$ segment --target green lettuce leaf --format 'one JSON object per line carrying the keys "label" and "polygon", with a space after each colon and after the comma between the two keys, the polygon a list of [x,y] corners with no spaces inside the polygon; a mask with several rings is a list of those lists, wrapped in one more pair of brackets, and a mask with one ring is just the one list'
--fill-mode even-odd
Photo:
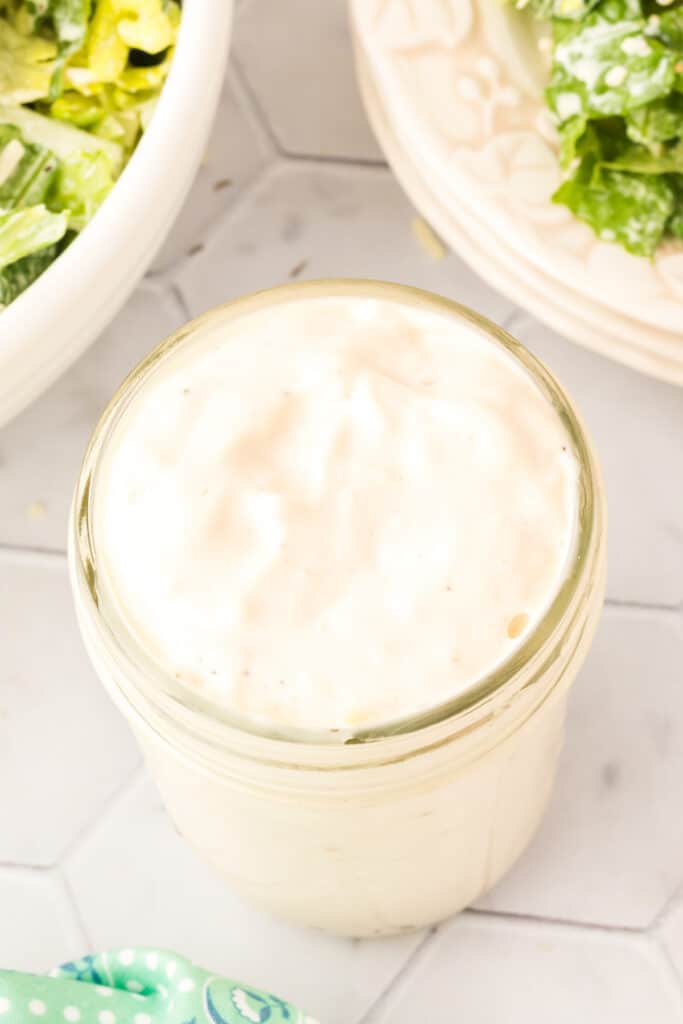
{"label": "green lettuce leaf", "polygon": [[553,33],[552,71],[546,93],[547,104],[555,116],[560,139],[560,162],[566,177],[553,198],[591,226],[602,239],[614,241],[639,256],[652,256],[661,240],[669,236],[683,239],[683,0],[527,0],[512,0],[518,6],[529,6],[539,16],[550,20]]}
{"label": "green lettuce leaf", "polygon": [[579,218],[588,224],[602,240],[618,242],[635,256],[652,257],[677,206],[674,190],[667,180],[660,176],[629,173],[598,167],[589,156],[581,164],[574,175],[562,184],[553,197],[554,201],[568,207]]}
{"label": "green lettuce leaf", "polygon": [[[0,125],[0,208],[4,211],[43,204],[53,213],[67,213],[69,229],[80,231],[90,220],[112,188],[116,177],[116,168],[107,154],[101,147],[88,150],[69,149],[60,138],[60,158],[50,149],[41,144],[27,141],[16,125]],[[69,142],[75,146],[82,141],[83,132],[69,129]]]}
{"label": "green lettuce leaf", "polygon": [[89,32],[85,58],[85,65],[97,83],[117,83],[128,67],[130,51],[137,50],[150,54],[162,53],[174,45],[179,21],[179,7],[174,3],[165,3],[161,0],[98,0]]}
{"label": "green lettuce leaf", "polygon": [[180,20],[180,6],[173,0],[98,0],[90,26],[85,47],[68,62],[64,75],[65,91],[46,112],[53,116],[87,129],[107,140],[118,143],[126,156],[132,152],[145,125],[143,121],[159,94],[168,74]]}
{"label": "green lettuce leaf", "polygon": [[6,306],[38,278],[57,257],[63,249],[65,239],[25,257],[0,270],[0,306]]}
{"label": "green lettuce leaf", "polygon": [[580,21],[561,23],[561,30],[556,30],[552,76],[547,92],[548,102],[560,124],[574,117],[597,118],[625,115],[656,100],[669,96],[674,87],[680,56],[655,37],[647,37],[645,33],[647,22],[640,12],[640,4],[629,0],[607,0]]}
{"label": "green lettuce leaf", "polygon": [[3,102],[16,104],[31,102],[45,97],[49,94],[51,81],[56,66],[57,48],[54,42],[37,36],[27,36],[18,31],[7,21],[0,17],[0,97]]}
{"label": "green lettuce leaf", "polygon": [[673,185],[676,198],[676,206],[667,227],[668,234],[675,238],[683,241],[683,175],[673,179]]}
{"label": "green lettuce leaf", "polygon": [[152,115],[169,70],[180,21],[180,0],[0,0],[0,308],[23,290],[57,257],[74,233],[83,229],[105,200]]}
{"label": "green lettuce leaf", "polygon": [[59,95],[63,88],[63,75],[66,58],[82,48],[85,42],[91,10],[90,0],[41,0],[42,3],[48,5],[42,20],[51,23],[58,43],[59,53],[57,64],[51,83],[50,96],[53,99]]}
{"label": "green lettuce leaf", "polygon": [[89,33],[85,59],[85,66],[96,83],[115,82],[125,69],[128,62],[129,47],[119,34],[120,17],[113,0],[100,0],[96,8]]}
{"label": "green lettuce leaf", "polygon": [[567,120],[559,126],[560,148],[560,163],[563,168],[570,167],[577,158],[580,149],[585,146],[587,140],[588,122],[586,117],[578,115]]}
{"label": "green lettuce leaf", "polygon": [[81,49],[85,42],[91,10],[91,0],[23,0],[18,4],[14,4],[13,21],[23,34],[32,38],[52,38],[56,45],[56,58],[50,84],[50,94],[53,98],[61,92],[63,69],[67,57]]}
{"label": "green lettuce leaf", "polygon": [[59,242],[66,235],[68,219],[66,213],[55,213],[48,210],[46,206],[39,205],[23,209],[0,211],[0,269],[8,266],[14,262]]}
{"label": "green lettuce leaf", "polygon": [[668,46],[683,53],[683,7],[663,9],[658,5],[655,13],[650,16],[647,30]]}
{"label": "green lettuce leaf", "polygon": [[58,165],[53,153],[42,145],[26,143],[15,126],[0,126],[0,208],[7,210],[31,206],[44,202],[55,181]]}
{"label": "green lettuce leaf", "polygon": [[656,156],[662,152],[663,144],[683,137],[683,94],[673,93],[668,97],[654,101],[646,106],[631,111],[625,118],[627,134],[630,140],[644,147]]}
{"label": "green lettuce leaf", "polygon": [[[91,0],[40,0],[45,12],[41,16],[41,22],[51,24],[58,43],[60,55],[66,55],[78,51],[84,44],[91,12]],[[37,7],[39,0],[33,0]]]}
{"label": "green lettuce leaf", "polygon": [[101,138],[91,133],[23,107],[13,107],[0,104],[0,126],[5,125],[14,126],[19,129],[24,139],[28,142],[42,145],[51,150],[60,160],[76,152],[92,152],[101,151],[107,156],[116,174],[120,172],[123,165],[125,156],[123,148],[115,142]]}
{"label": "green lettuce leaf", "polygon": [[138,50],[151,54],[158,54],[174,44],[178,21],[176,7],[161,0],[108,0],[120,13],[119,34],[129,48]]}
{"label": "green lettuce leaf", "polygon": [[60,162],[53,189],[50,195],[48,204],[53,211],[65,211],[68,215],[68,224],[71,229],[79,231],[88,223],[112,188],[115,180],[111,165],[106,155],[101,152],[72,153]]}
{"label": "green lettuce leaf", "polygon": [[601,166],[608,168],[646,175],[683,175],[683,142],[679,141],[674,145],[663,148],[661,152],[657,154],[635,145],[625,147],[619,155],[611,159],[601,161]]}
{"label": "green lettuce leaf", "polygon": [[49,107],[49,114],[54,118],[71,123],[77,127],[84,129],[91,129],[100,123],[104,116],[104,109],[97,98],[86,96],[74,91],[63,92]]}
{"label": "green lettuce leaf", "polygon": [[529,6],[537,16],[547,19],[551,18],[573,20],[580,20],[595,7],[601,0],[520,0],[516,4],[521,9]]}

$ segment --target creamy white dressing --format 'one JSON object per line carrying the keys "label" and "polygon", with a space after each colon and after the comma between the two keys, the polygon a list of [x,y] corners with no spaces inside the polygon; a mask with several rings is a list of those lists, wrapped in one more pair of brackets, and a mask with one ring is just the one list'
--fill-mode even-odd
{"label": "creamy white dressing", "polygon": [[465,692],[504,661],[527,637],[555,597],[573,550],[577,512],[577,462],[565,428],[554,407],[515,357],[473,326],[447,315],[389,298],[358,297],[301,298],[212,325],[158,364],[123,413],[99,467],[94,526],[99,565],[129,627],[164,670],[233,710],[281,725],[326,729],[370,726],[421,711]]}

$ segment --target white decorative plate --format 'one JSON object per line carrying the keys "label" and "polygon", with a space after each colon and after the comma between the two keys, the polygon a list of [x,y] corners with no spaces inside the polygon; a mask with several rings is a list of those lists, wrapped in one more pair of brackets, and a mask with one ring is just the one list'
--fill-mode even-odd
{"label": "white decorative plate", "polygon": [[[599,240],[565,208],[553,204],[550,198],[560,178],[553,130],[546,115],[542,94],[545,73],[539,47],[519,13],[503,7],[499,0],[350,0],[360,58],[395,141],[396,154],[410,154],[410,161],[445,215],[465,224],[481,254],[506,247],[505,273],[512,280],[522,277],[553,296],[569,325],[563,329],[578,340],[596,346],[572,324],[584,315],[588,325],[621,324],[641,337],[648,348],[675,349],[678,338],[683,352],[683,247],[674,243],[661,248],[654,262],[632,256],[619,247]],[[621,326],[608,347],[611,356],[633,363],[619,339]]]}
{"label": "white decorative plate", "polygon": [[683,386],[683,345],[678,334],[645,327],[564,289],[512,254],[504,241],[482,233],[475,222],[460,211],[458,218],[443,206],[405,154],[401,152],[378,105],[376,96],[360,55],[358,65],[359,79],[364,100],[374,129],[401,185],[443,238],[483,277],[514,301],[523,305],[553,327],[582,344],[644,373]]}

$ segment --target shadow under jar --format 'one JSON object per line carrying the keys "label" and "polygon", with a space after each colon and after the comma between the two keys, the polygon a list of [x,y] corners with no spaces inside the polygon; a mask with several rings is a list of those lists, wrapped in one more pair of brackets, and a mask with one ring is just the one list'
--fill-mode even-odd
{"label": "shadow under jar", "polygon": [[[75,495],[70,532],[70,571],[81,632],[98,675],[135,732],[171,817],[185,838],[243,894],[258,905],[292,921],[351,936],[372,936],[419,928],[458,912],[494,885],[524,850],[540,821],[551,792],[563,736],[568,691],[587,652],[601,611],[605,580],[605,506],[600,474],[588,439],[567,396],[541,364],[508,335],[475,314],[442,298],[400,286],[358,281],[323,281],[284,287],[233,302],[194,321],[154,351],[124,383],[102,417],[88,448]],[[560,421],[576,464],[576,520],[568,557],[548,606],[502,660],[468,687],[405,713],[353,724],[278,721],[231,704],[164,665],[142,631],[135,631],[105,565],[97,511],[102,478],[113,440],[134,403],[143,401],[147,385],[178,356],[186,357],[208,332],[231,328],[247,315],[319,298],[401,303],[408,309],[436,315],[501,350],[532,380]],[[415,687],[421,687],[418,651]]]}

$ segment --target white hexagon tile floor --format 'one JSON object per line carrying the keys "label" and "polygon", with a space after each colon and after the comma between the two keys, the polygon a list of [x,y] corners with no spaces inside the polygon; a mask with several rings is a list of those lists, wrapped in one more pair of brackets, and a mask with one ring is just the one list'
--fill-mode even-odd
{"label": "white hexagon tile floor", "polygon": [[[170,945],[208,965],[297,999],[326,1024],[403,1024],[420,1020],[461,1020],[470,1024],[575,1024],[672,1024],[683,1021],[683,820],[679,808],[683,767],[683,392],[644,378],[570,344],[493,291],[452,254],[433,263],[410,230],[414,213],[381,160],[356,93],[342,0],[299,0],[274,5],[266,0],[239,0],[234,51],[211,144],[185,208],[147,279],[91,351],[41,399],[0,432],[0,903],[0,965],[38,971],[93,948],[138,942]],[[128,731],[93,676],[77,635],[68,590],[64,553],[67,510],[80,456],[99,412],[131,365],[189,316],[240,293],[290,279],[328,275],[376,276],[417,284],[462,300],[509,327],[556,371],[583,410],[601,455],[611,506],[609,603],[593,649],[574,691],[558,782],[548,816],[530,850],[497,889],[472,910],[432,932],[380,942],[339,941],[282,925],[248,908],[202,865],[169,824]]]}

